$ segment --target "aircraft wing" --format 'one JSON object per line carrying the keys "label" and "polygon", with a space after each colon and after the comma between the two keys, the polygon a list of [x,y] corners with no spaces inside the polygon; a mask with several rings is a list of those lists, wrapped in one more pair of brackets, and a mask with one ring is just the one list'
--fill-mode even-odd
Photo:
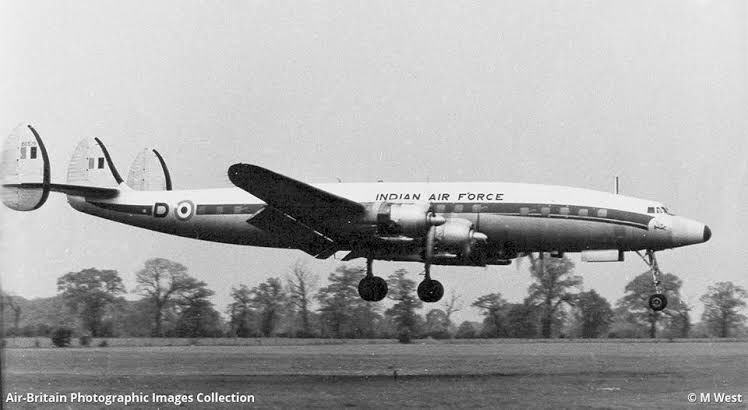
{"label": "aircraft wing", "polygon": [[115,188],[97,187],[54,183],[46,185],[42,183],[19,183],[17,184],[2,184],[4,188],[37,189],[43,189],[48,187],[50,191],[63,193],[68,195],[89,198],[103,199],[114,198],[119,194],[119,190]]}
{"label": "aircraft wing", "polygon": [[234,164],[229,168],[228,175],[233,184],[262,200],[270,207],[285,215],[295,222],[305,226],[309,229],[317,232],[330,239],[336,240],[341,237],[334,227],[338,223],[345,222],[365,211],[364,206],[354,201],[339,196],[258,166],[249,164]]}

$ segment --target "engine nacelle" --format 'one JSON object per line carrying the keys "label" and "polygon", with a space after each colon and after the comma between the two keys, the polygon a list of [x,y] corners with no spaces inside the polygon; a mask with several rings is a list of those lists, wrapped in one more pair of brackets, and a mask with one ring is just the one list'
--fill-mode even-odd
{"label": "engine nacelle", "polygon": [[442,216],[437,215],[432,212],[428,203],[417,203],[413,204],[382,204],[377,211],[377,223],[380,234],[392,234],[421,235],[426,233],[433,226],[438,226],[444,224],[447,220]]}
{"label": "engine nacelle", "polygon": [[472,250],[474,245],[477,241],[484,242],[488,239],[485,234],[475,231],[471,222],[465,219],[457,218],[452,218],[442,225],[437,227],[435,231],[435,242],[438,249],[456,250],[461,253],[464,257],[468,257]]}

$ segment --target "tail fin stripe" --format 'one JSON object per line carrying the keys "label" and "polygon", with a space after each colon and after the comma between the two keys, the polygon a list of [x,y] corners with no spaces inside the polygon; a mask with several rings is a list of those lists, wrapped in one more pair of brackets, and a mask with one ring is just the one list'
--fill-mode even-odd
{"label": "tail fin stripe", "polygon": [[172,190],[172,183],[169,171],[165,162],[163,158],[159,152],[155,149],[152,149],[153,152],[157,157],[161,165],[165,178],[165,189],[168,191]]}
{"label": "tail fin stripe", "polygon": [[107,149],[98,137],[93,137],[102,150],[111,172],[113,176],[118,184],[122,184],[124,182],[116,168],[113,162]]}
{"label": "tail fin stripe", "polygon": [[48,153],[44,144],[39,134],[31,125],[26,125],[33,134],[40,149],[43,163],[43,177],[42,184],[43,192],[42,196],[39,201],[36,205],[32,210],[40,208],[46,201],[49,195],[50,189],[51,178],[51,174],[50,163]]}

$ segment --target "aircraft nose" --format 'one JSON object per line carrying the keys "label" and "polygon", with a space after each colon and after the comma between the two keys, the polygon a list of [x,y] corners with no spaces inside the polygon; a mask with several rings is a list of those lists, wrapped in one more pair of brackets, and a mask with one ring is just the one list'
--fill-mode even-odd
{"label": "aircraft nose", "polygon": [[673,245],[676,247],[702,243],[708,241],[711,236],[711,231],[709,227],[701,222],[677,216],[673,217],[672,235]]}

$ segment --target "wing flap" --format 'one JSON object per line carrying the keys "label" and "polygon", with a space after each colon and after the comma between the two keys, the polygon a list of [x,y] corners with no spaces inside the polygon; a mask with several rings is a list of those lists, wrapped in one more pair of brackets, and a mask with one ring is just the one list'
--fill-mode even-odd
{"label": "wing flap", "polygon": [[295,244],[298,248],[311,255],[323,259],[335,252],[330,253],[331,249],[336,249],[334,241],[311,228],[297,221],[285,214],[273,208],[267,207],[261,211],[250,219],[247,222],[262,230],[278,236],[288,242]]}

